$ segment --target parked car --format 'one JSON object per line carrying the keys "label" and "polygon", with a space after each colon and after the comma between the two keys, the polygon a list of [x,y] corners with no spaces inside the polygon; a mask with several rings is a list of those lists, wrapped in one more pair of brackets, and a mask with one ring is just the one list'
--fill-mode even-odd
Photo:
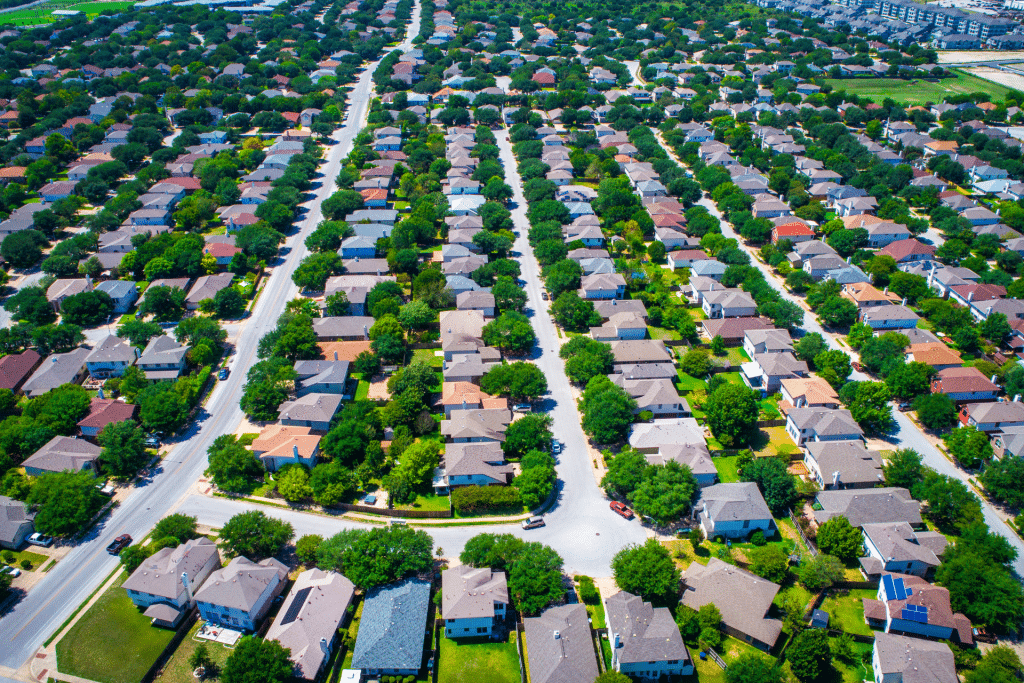
{"label": "parked car", "polygon": [[634,512],[624,504],[618,501],[610,501],[610,509],[624,518],[631,521],[635,516]]}
{"label": "parked car", "polygon": [[549,295],[547,291],[543,291],[542,294],[542,299],[546,301],[549,300]]}
{"label": "parked car", "polygon": [[912,409],[912,404],[908,402],[903,402],[898,405],[898,409],[900,412],[904,412],[908,411]]}
{"label": "parked car", "polygon": [[513,407],[514,412],[527,413],[532,411],[532,406],[529,404],[518,404]]}
{"label": "parked car", "polygon": [[561,444],[557,441],[553,441],[552,444],[552,453],[557,454],[561,452],[562,448]]}
{"label": "parked car", "polygon": [[148,435],[145,441],[145,446],[148,448],[159,448],[161,444],[160,439],[153,435]]}
{"label": "parked car", "polygon": [[851,363],[851,367],[856,371],[861,372],[863,369],[861,363],[855,361]]}
{"label": "parked car", "polygon": [[112,555],[117,555],[125,548],[130,545],[132,541],[132,537],[126,533],[116,537],[112,543],[107,546],[107,552]]}
{"label": "parked car", "polygon": [[221,368],[218,374],[218,379],[222,381],[227,379],[229,375],[229,369],[226,367]]}
{"label": "parked car", "polygon": [[44,547],[50,547],[53,543],[54,540],[52,536],[47,536],[39,532],[35,532],[27,540],[28,544]]}
{"label": "parked car", "polygon": [[9,575],[13,577],[17,577],[21,575],[21,570],[15,567],[9,566],[5,566],[0,570],[0,574]]}
{"label": "parked car", "polygon": [[523,529],[530,529],[542,527],[546,525],[543,517],[535,516],[523,520],[521,524]]}

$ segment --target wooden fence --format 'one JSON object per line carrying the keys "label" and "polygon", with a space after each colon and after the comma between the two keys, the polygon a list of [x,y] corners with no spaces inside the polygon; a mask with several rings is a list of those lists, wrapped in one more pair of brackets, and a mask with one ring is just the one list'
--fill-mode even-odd
{"label": "wooden fence", "polygon": [[524,642],[525,632],[521,621],[517,619],[515,626],[517,634],[516,644],[518,653],[519,664],[521,679],[521,683],[528,683],[528,680],[526,672],[526,662],[524,650]]}
{"label": "wooden fence", "polygon": [[348,511],[392,517],[417,518],[451,518],[453,515],[451,508],[447,510],[405,510],[387,509],[368,506],[348,504],[337,504],[330,509],[335,510]]}
{"label": "wooden fence", "polygon": [[772,420],[764,420],[756,422],[756,426],[760,428],[764,428],[784,426],[787,424],[787,420],[783,419],[776,419]]}
{"label": "wooden fence", "polygon": [[789,516],[805,546],[813,557],[817,556],[818,550],[815,544],[811,542],[809,538],[807,537],[796,516],[793,510],[789,509]]}
{"label": "wooden fence", "polygon": [[140,683],[152,683],[163,670],[170,658],[190,631],[192,627],[196,622],[198,618],[198,610],[194,608],[185,617],[175,634],[153,664],[142,678]]}

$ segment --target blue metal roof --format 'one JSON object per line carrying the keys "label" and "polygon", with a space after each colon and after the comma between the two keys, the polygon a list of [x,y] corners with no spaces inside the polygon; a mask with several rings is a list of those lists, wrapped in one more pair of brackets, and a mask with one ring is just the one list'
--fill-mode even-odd
{"label": "blue metal roof", "polygon": [[430,592],[430,583],[420,579],[409,579],[371,589],[365,598],[351,668],[363,670],[417,670],[422,666]]}

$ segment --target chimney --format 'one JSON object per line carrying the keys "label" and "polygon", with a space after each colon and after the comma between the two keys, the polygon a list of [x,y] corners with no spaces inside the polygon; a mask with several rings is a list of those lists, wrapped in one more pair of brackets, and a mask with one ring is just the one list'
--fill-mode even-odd
{"label": "chimney", "polygon": [[903,306],[906,306],[907,302],[907,298],[905,297],[904,297],[901,302],[902,307]]}
{"label": "chimney", "polygon": [[994,384],[996,383],[997,375],[994,375],[990,377],[990,382]]}
{"label": "chimney", "polygon": [[846,262],[847,264],[851,264],[852,256],[848,257],[847,256]]}
{"label": "chimney", "polygon": [[992,313],[992,308],[990,305],[986,310],[986,318],[990,316]]}
{"label": "chimney", "polygon": [[886,296],[888,293],[888,286],[886,286],[883,291],[883,292]]}
{"label": "chimney", "polygon": [[553,632],[553,636],[554,640],[559,640],[560,638],[560,633],[557,629]]}
{"label": "chimney", "polygon": [[974,291],[970,291],[968,295],[967,300],[968,303],[972,302],[974,297]]}
{"label": "chimney", "polygon": [[613,648],[617,649],[622,647],[621,639],[619,633],[615,633],[613,636]]}
{"label": "chimney", "polygon": [[359,262],[359,258],[357,255],[354,259],[354,261],[358,263]]}
{"label": "chimney", "polygon": [[832,475],[832,485],[834,489],[839,489],[839,483],[840,473],[836,470]]}
{"label": "chimney", "polygon": [[320,646],[322,650],[325,654],[329,654],[329,644],[326,638],[320,638]]}
{"label": "chimney", "polygon": [[296,444],[293,444],[293,455],[295,459],[299,459],[299,455],[298,448]]}
{"label": "chimney", "polygon": [[[364,324],[363,329],[364,338],[368,338],[368,329],[366,325],[365,326]],[[337,360],[337,352],[335,352],[335,360]]]}
{"label": "chimney", "polygon": [[88,287],[91,288],[93,283],[92,284],[92,279],[90,274],[86,273],[85,278]]}
{"label": "chimney", "polygon": [[1016,394],[1013,399],[1013,402],[1019,402],[1021,398],[1021,394]]}
{"label": "chimney", "polygon": [[181,580],[185,590],[188,604],[192,603],[194,599],[192,589],[189,578],[187,572],[182,572],[181,576]]}

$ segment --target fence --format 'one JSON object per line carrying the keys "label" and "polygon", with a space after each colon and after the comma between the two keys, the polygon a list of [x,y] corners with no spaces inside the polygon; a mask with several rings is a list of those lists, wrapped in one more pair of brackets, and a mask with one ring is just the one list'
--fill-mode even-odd
{"label": "fence", "polygon": [[360,505],[346,504],[337,504],[330,509],[336,510],[356,512],[393,517],[422,518],[451,518],[453,515],[451,508],[447,510],[405,510],[387,509]]}
{"label": "fence", "polygon": [[142,683],[152,683],[161,672],[182,641],[189,633],[192,627],[198,619],[198,610],[193,608],[185,618],[173,637],[141,680]]}
{"label": "fence", "polygon": [[787,424],[787,420],[783,419],[776,419],[770,420],[756,421],[756,427],[763,428],[784,426]]}
{"label": "fence", "polygon": [[528,680],[526,672],[526,662],[524,648],[524,640],[525,632],[521,621],[517,621],[515,625],[517,636],[516,640],[521,678],[521,683],[527,683]]}
{"label": "fence", "polygon": [[816,545],[812,543],[806,535],[793,510],[789,509],[789,516],[802,541],[807,548],[812,557],[817,556],[818,552]]}
{"label": "fence", "polygon": [[728,666],[725,661],[721,658],[715,650],[709,646],[705,650],[711,658],[722,670],[726,670]]}

